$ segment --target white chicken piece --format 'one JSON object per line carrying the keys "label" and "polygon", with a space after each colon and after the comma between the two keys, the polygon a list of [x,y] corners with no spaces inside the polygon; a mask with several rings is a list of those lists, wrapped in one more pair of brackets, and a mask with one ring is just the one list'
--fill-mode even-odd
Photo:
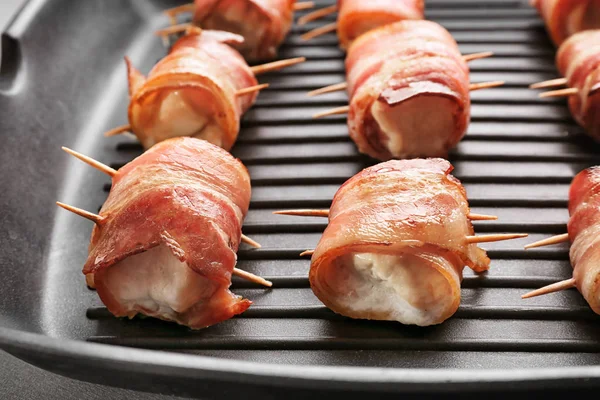
{"label": "white chicken piece", "polygon": [[355,253],[346,255],[337,263],[343,270],[336,274],[335,281],[328,282],[332,288],[339,288],[338,303],[343,307],[365,316],[367,320],[371,314],[377,319],[395,320],[408,325],[427,326],[438,323],[443,316],[454,312],[457,305],[447,301],[453,297],[453,292],[461,287],[457,273],[450,281],[448,275],[440,273],[440,268],[446,271],[454,271],[452,264],[440,256],[425,253],[392,255],[388,254]]}
{"label": "white chicken piece", "polygon": [[432,94],[420,94],[395,105],[391,106],[382,101],[375,101],[371,107],[371,112],[381,131],[387,138],[387,148],[394,158],[402,158],[426,155],[430,156],[434,155],[441,156],[447,153],[448,132],[452,132],[456,124],[455,117],[459,112],[457,102],[445,96]]}
{"label": "white chicken piece", "polygon": [[145,148],[149,148],[155,144],[172,137],[188,136],[206,140],[211,143],[221,147],[223,146],[222,138],[223,134],[220,126],[214,118],[219,108],[219,102],[209,89],[194,88],[192,89],[181,89],[177,90],[163,89],[158,98],[153,98],[137,107],[139,111],[134,113],[137,119],[136,123],[146,134],[142,141]]}
{"label": "white chicken piece", "polygon": [[141,311],[146,315],[156,317],[165,320],[178,321],[178,315],[211,298],[215,291],[216,287],[214,283],[195,272],[184,263],[179,260],[166,245],[162,244],[147,251],[128,257],[106,270],[103,276],[103,285],[122,307],[131,311],[130,318]]}

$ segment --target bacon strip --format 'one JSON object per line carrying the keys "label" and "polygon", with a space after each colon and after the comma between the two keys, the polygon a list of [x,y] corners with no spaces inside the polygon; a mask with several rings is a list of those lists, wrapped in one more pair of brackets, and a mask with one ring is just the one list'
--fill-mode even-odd
{"label": "bacon strip", "polygon": [[[455,312],[460,302],[460,285],[464,264],[478,272],[488,270],[490,261],[484,250],[466,242],[465,236],[473,234],[473,226],[468,218],[469,208],[466,193],[461,183],[449,173],[454,169],[448,161],[441,159],[415,159],[411,160],[391,160],[363,170],[343,184],[335,194],[329,213],[329,223],[314,252],[309,276],[312,289],[318,298],[335,312],[349,317],[383,320],[397,320],[408,323],[378,309],[376,304],[372,309],[358,309],[352,305],[360,302],[359,293],[362,282],[354,278],[347,262],[349,255],[360,253],[372,253],[382,255],[409,255],[418,259],[421,273],[432,268],[443,276],[443,284],[438,282],[440,287],[430,287],[411,305],[428,313],[427,299],[435,297],[438,290],[445,290],[446,297],[438,300],[444,305],[440,313],[424,319],[430,324],[441,323]],[[382,290],[386,278],[381,277],[380,287],[371,287],[372,292]],[[426,286],[417,273],[411,280]],[[399,287],[407,282],[396,282]]]}
{"label": "bacon strip", "polygon": [[424,0],[339,0],[337,1],[338,7],[337,30],[340,47],[346,50],[356,38],[373,29],[392,23],[405,20],[420,20],[424,18]]}
{"label": "bacon strip", "polygon": [[[105,221],[93,228],[88,257],[82,272],[88,277],[92,275],[100,298],[113,315],[131,317],[138,313],[176,322],[194,328],[206,327],[245,311],[252,303],[248,300],[242,299],[229,291],[232,272],[236,262],[236,254],[241,238],[241,226],[248,210],[251,193],[250,178],[244,165],[224,150],[205,141],[187,137],[169,139],[157,144],[140,156],[120,169],[113,178],[111,191],[100,212]],[[121,262],[162,245],[169,249],[172,256],[188,266],[178,273],[184,278],[172,284],[183,289],[181,294],[170,289],[166,292],[177,299],[172,301],[183,309],[156,309],[137,299],[124,299],[129,293],[140,291],[140,281],[124,282],[121,274],[118,281],[111,273]],[[152,292],[153,288],[167,285],[167,277],[158,276],[158,282],[151,280],[161,272],[158,268],[146,272],[149,287],[141,289]],[[130,275],[145,265],[136,265]]]}
{"label": "bacon strip", "polygon": [[[410,157],[447,157],[448,150],[457,144],[466,132],[470,117],[469,70],[461,55],[457,44],[450,34],[440,25],[430,21],[420,20],[406,20],[378,28],[361,36],[349,48],[346,60],[346,68],[350,106],[348,121],[350,135],[357,145],[360,151],[380,160]],[[381,122],[382,118],[389,120],[385,124]],[[410,121],[410,126],[401,125]]]}
{"label": "bacon strip", "polygon": [[571,184],[569,196],[569,211],[570,217],[568,225],[569,238],[572,244],[570,250],[570,258],[574,271],[573,275],[577,287],[595,313],[600,314],[600,198],[600,166],[595,166],[582,171],[576,175]]}
{"label": "bacon strip", "polygon": [[146,77],[134,68],[127,59],[129,82],[130,101],[128,113],[131,128],[145,148],[149,148],[155,144],[170,137],[183,136],[190,136],[204,139],[227,150],[232,147],[238,135],[241,116],[250,108],[256,99],[257,93],[252,93],[242,96],[236,96],[237,91],[257,84],[254,74],[239,53],[227,44],[243,43],[243,38],[231,33],[215,31],[190,32],[181,38],[172,46],[168,55],[158,62]]}
{"label": "bacon strip", "polygon": [[567,79],[569,87],[578,89],[577,95],[569,96],[569,108],[574,118],[586,131],[593,139],[600,140],[600,92],[598,88],[600,84],[600,29],[578,32],[568,38],[559,48],[556,58],[556,63],[559,70]]}
{"label": "bacon strip", "polygon": [[293,7],[296,0],[195,0],[195,12],[193,18],[194,23],[205,29],[223,30],[235,33],[244,37],[244,42],[236,45],[237,49],[250,61],[255,61],[274,58],[277,54],[277,50],[290,30],[293,18]]}
{"label": "bacon strip", "polygon": [[537,8],[546,25],[546,29],[555,45],[559,46],[570,36],[578,32],[590,29],[596,29],[600,28],[600,0],[531,0],[531,5]]}

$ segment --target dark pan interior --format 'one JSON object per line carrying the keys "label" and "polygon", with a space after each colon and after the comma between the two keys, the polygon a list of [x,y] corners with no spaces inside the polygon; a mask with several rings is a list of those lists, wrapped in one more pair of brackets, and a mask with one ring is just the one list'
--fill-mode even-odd
{"label": "dark pan interior", "polygon": [[[566,230],[569,180],[581,169],[599,162],[598,148],[573,122],[563,99],[539,100],[528,84],[558,76],[554,66],[554,50],[535,11],[524,1],[428,0],[427,17],[445,25],[457,39],[464,54],[490,50],[496,56],[471,63],[471,81],[506,80],[505,87],[473,92],[472,122],[467,136],[452,154],[455,175],[464,182],[474,212],[499,215],[499,221],[475,222],[477,233],[528,232],[530,238],[482,245],[493,259],[491,271],[478,277],[465,269],[461,306],[456,315],[442,325],[427,328],[345,319],[327,310],[310,291],[307,276],[310,260],[298,257],[299,252],[315,246],[326,223],[322,219],[274,216],[272,210],[305,207],[327,207],[338,186],[359,170],[376,162],[358,154],[348,135],[344,116],[312,121],[311,114],[347,103],[344,92],[307,99],[306,91],[344,80],[343,55],[333,34],[304,43],[297,34],[316,26],[296,27],[281,50],[280,57],[307,56],[308,62],[259,78],[272,86],[260,94],[257,104],[245,116],[241,135],[233,151],[249,167],[253,185],[251,209],[243,230],[264,246],[259,251],[243,246],[239,254],[239,267],[273,280],[271,291],[234,279],[233,291],[255,302],[242,316],[201,331],[192,331],[176,325],[148,319],[121,320],[111,317],[93,291],[86,289],[81,269],[87,254],[91,223],[55,207],[56,199],[95,212],[107,197],[109,178],[61,151],[62,144],[118,168],[143,151],[132,137],[103,138],[102,132],[126,122],[127,93],[124,54],[145,74],[167,49],[152,32],[168,23],[160,11],[176,3],[167,0],[93,1],[31,1],[2,37],[2,63],[0,71],[0,191],[0,272],[0,327],[45,336],[250,361],[299,365],[370,366],[405,368],[472,368],[559,367],[593,365],[600,363],[600,321],[576,290],[521,301],[520,294],[571,275],[566,244],[525,252],[522,245]],[[317,0],[319,7],[329,2]]]}

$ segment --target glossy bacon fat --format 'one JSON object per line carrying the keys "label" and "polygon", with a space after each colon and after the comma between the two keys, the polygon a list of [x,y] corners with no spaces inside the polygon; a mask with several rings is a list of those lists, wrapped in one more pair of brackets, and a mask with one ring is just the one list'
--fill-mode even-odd
{"label": "glossy bacon fat", "polygon": [[484,250],[466,242],[466,235],[473,235],[473,227],[468,219],[469,207],[465,191],[461,183],[450,174],[452,167],[448,160],[438,159],[390,160],[363,170],[343,184],[335,195],[329,213],[329,223],[314,252],[309,276],[312,289],[318,298],[335,312],[352,318],[396,321],[423,326],[441,323],[455,313],[460,303],[460,284],[465,264],[477,272],[488,270],[490,261]]}
{"label": "glossy bacon fat", "polygon": [[229,289],[233,269],[236,263],[236,254],[241,238],[241,225],[248,210],[251,191],[249,174],[243,164],[222,149],[203,140],[191,138],[174,138],[163,141],[120,169],[113,178],[111,191],[99,214],[105,219],[93,228],[88,258],[82,271],[88,279],[92,276],[99,296],[110,312],[118,317],[131,317],[140,314],[178,323],[195,329],[206,327],[229,318],[246,310],[252,302],[234,295]]}
{"label": "glossy bacon fat", "polygon": [[240,118],[255,101],[257,94],[251,93],[236,97],[236,91],[258,84],[254,75],[245,61],[237,51],[230,47],[228,43],[241,43],[244,39],[232,33],[213,31],[202,31],[198,30],[181,37],[172,47],[168,55],[157,63],[146,78],[127,61],[129,80],[130,103],[128,113],[131,128],[145,148],[149,148],[155,144],[171,137],[188,136],[204,139],[228,151],[233,145],[239,132]]}
{"label": "glossy bacon fat", "polygon": [[423,20],[408,20],[388,25],[371,31],[361,36],[350,46],[346,60],[347,79],[350,102],[348,121],[350,135],[360,151],[378,159],[425,157],[447,157],[448,150],[456,145],[465,134],[470,118],[469,69],[451,35],[440,24]]}
{"label": "glossy bacon fat", "polygon": [[600,29],[581,32],[572,36],[563,43],[558,50],[556,59],[558,68],[562,75],[567,78],[569,87],[578,89],[578,94],[569,97],[569,106],[571,113],[575,119],[593,139],[600,140]]}
{"label": "glossy bacon fat", "polygon": [[337,30],[340,45],[343,49],[347,49],[351,42],[364,33],[376,28],[392,23],[405,20],[420,20],[424,18],[424,0],[339,0],[337,1],[338,7]]}
{"label": "glossy bacon fat", "polygon": [[195,12],[193,18],[194,23],[205,29],[211,29],[227,31],[241,35],[245,39],[243,43],[237,43],[236,48],[250,61],[254,61],[274,58],[277,54],[277,49],[283,41],[291,28],[295,0],[195,0]]}
{"label": "glossy bacon fat", "polygon": [[600,167],[596,166],[584,170],[577,175],[572,182],[569,195],[569,209],[570,217],[568,225],[568,232],[571,243],[570,254],[571,263],[574,269],[574,276],[578,290],[580,291],[595,313],[600,314],[600,190]]}
{"label": "glossy bacon fat", "polygon": [[555,45],[560,46],[562,42],[570,36],[581,31],[600,28],[600,0],[531,0],[531,4],[537,8],[546,25],[546,28]]}

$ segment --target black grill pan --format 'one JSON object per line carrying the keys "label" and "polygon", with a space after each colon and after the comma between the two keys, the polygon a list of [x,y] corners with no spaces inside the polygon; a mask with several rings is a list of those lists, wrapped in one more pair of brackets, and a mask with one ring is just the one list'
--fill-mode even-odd
{"label": "black grill pan", "polygon": [[129,137],[104,138],[101,132],[126,122],[127,93],[124,54],[145,73],[167,50],[152,32],[168,23],[159,11],[176,4],[165,0],[31,0],[3,34],[0,76],[0,241],[0,347],[31,363],[69,377],[148,391],[210,397],[259,395],[263,398],[325,398],[336,392],[348,396],[449,393],[480,395],[519,390],[573,393],[600,385],[600,321],[575,289],[525,301],[519,296],[529,290],[571,276],[567,245],[524,252],[523,244],[566,230],[569,180],[584,167],[600,163],[599,150],[572,121],[564,100],[539,100],[527,84],[556,77],[553,48],[538,17],[525,0],[427,0],[427,17],[447,26],[465,53],[493,50],[495,57],[472,62],[472,81],[506,80],[505,87],[473,93],[472,121],[468,135],[451,155],[456,174],[465,184],[474,212],[499,215],[499,221],[476,222],[476,232],[528,232],[529,239],[484,244],[493,260],[490,272],[481,276],[466,272],[459,312],[442,325],[427,328],[345,319],[329,311],[313,295],[306,278],[310,260],[299,258],[299,252],[315,246],[325,225],[322,219],[273,216],[272,210],[302,207],[327,207],[340,183],[375,161],[359,155],[349,138],[343,116],[313,121],[311,114],[347,102],[345,93],[307,99],[305,91],[344,80],[343,57],[333,34],[303,43],[298,34],[317,25],[295,28],[281,50],[281,57],[308,56],[308,62],[260,79],[271,84],[244,118],[242,133],[233,151],[248,167],[253,179],[253,198],[244,231],[264,245],[260,250],[241,248],[239,267],[273,280],[275,287],[269,291],[235,279],[233,290],[255,302],[245,314],[196,333],[175,325],[148,319],[121,320],[111,317],[93,291],[86,289],[82,272],[92,225],[55,207],[56,199],[90,210],[97,210],[108,195],[109,179],[59,150],[63,144],[117,167],[142,153],[141,147]]}

